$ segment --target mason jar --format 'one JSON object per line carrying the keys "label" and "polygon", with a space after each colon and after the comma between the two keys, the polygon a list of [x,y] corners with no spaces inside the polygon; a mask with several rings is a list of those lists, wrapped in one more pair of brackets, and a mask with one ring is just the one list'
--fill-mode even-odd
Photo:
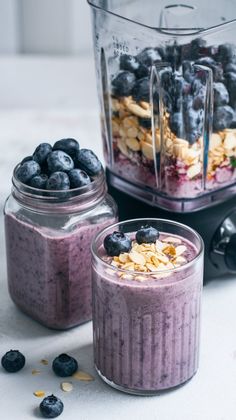
{"label": "mason jar", "polygon": [[10,296],[16,305],[26,314],[48,327],[58,329],[66,329],[91,320],[92,315],[91,304],[91,258],[90,247],[92,239],[99,230],[111,224],[117,220],[117,206],[112,198],[107,193],[104,171],[87,186],[66,191],[49,191],[37,189],[21,183],[16,177],[16,166],[12,180],[12,192],[6,201],[4,210],[8,283]]}

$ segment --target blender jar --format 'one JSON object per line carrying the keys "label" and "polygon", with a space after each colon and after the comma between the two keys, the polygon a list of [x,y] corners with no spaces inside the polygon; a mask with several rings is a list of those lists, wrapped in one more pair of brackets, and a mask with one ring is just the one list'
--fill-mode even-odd
{"label": "blender jar", "polygon": [[101,111],[102,132],[104,151],[110,183],[117,188],[153,205],[175,211],[186,211],[195,210],[211,205],[229,198],[235,189],[236,167],[236,63],[235,25],[236,7],[234,1],[228,0],[213,7],[202,0],[184,1],[180,4],[169,4],[165,1],[150,0],[144,7],[142,1],[114,1],[90,0],[93,22],[96,68]]}

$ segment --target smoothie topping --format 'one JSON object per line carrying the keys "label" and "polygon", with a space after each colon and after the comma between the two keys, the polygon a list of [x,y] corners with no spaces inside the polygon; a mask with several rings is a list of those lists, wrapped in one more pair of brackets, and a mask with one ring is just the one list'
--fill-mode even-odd
{"label": "smoothie topping", "polygon": [[[131,241],[128,237],[121,232],[115,232],[107,236],[104,241],[104,246],[107,251],[107,241],[115,234],[119,245],[119,234],[123,240],[123,238],[130,240],[131,248],[127,251],[120,250],[119,254],[111,253],[111,249],[108,249],[107,255],[112,258],[108,260],[112,266],[132,272],[133,271],[137,271],[145,273],[149,272],[164,271],[178,267],[186,263],[187,259],[184,254],[187,250],[187,248],[178,237],[167,236],[159,238],[159,232],[154,228],[150,226],[143,227],[136,233],[135,240]],[[126,278],[132,278],[134,277],[121,273],[120,276]],[[136,276],[135,279],[139,280]],[[146,241],[145,238],[145,233],[146,235]]]}
{"label": "smoothie topping", "polygon": [[104,247],[108,255],[114,257],[114,256],[118,256],[122,253],[129,252],[131,249],[131,241],[127,235],[126,235],[122,232],[116,232],[116,231],[111,234],[107,235],[104,240]]}

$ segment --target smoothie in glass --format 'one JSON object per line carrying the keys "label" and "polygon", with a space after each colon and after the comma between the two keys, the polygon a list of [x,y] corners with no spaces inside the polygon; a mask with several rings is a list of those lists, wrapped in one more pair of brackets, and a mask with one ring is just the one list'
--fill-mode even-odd
{"label": "smoothie in glass", "polygon": [[[178,223],[157,219],[141,219],[116,224],[102,231],[94,240],[92,248],[93,256],[93,321],[95,366],[100,376],[113,387],[129,393],[148,395],[183,384],[196,373],[198,366],[199,352],[200,308],[203,277],[203,242],[197,233],[188,227]],[[131,241],[130,249],[117,255],[108,255],[104,245],[104,239],[115,231],[125,235]],[[154,237],[152,242],[136,243],[136,233],[145,225],[153,227],[158,233],[158,238]]]}

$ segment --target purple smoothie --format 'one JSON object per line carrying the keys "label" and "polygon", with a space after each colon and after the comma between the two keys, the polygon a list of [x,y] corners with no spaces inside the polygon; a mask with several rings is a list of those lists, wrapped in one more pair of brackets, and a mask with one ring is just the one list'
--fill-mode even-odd
{"label": "purple smoothie", "polygon": [[[189,261],[196,259],[192,264],[187,263],[180,268],[170,271],[169,275],[154,279],[151,272],[143,282],[121,278],[118,271],[101,264],[93,258],[93,309],[94,351],[95,365],[102,378],[113,386],[124,391],[140,394],[148,394],[180,385],[192,377],[198,369],[199,350],[200,304],[203,275],[203,256],[196,257],[199,252],[195,246],[181,237],[183,244],[188,247],[184,257]],[[104,252],[101,247],[100,252],[101,258]]]}
{"label": "purple smoothie", "polygon": [[12,299],[19,308],[34,319],[49,327],[59,329],[69,328],[87,321],[91,319],[91,258],[90,245],[95,234],[102,228],[110,224],[114,219],[105,221],[99,224],[90,224],[86,222],[77,226],[69,233],[58,232],[45,228],[33,226],[13,215],[6,214],[5,219],[7,263],[9,292]]}

